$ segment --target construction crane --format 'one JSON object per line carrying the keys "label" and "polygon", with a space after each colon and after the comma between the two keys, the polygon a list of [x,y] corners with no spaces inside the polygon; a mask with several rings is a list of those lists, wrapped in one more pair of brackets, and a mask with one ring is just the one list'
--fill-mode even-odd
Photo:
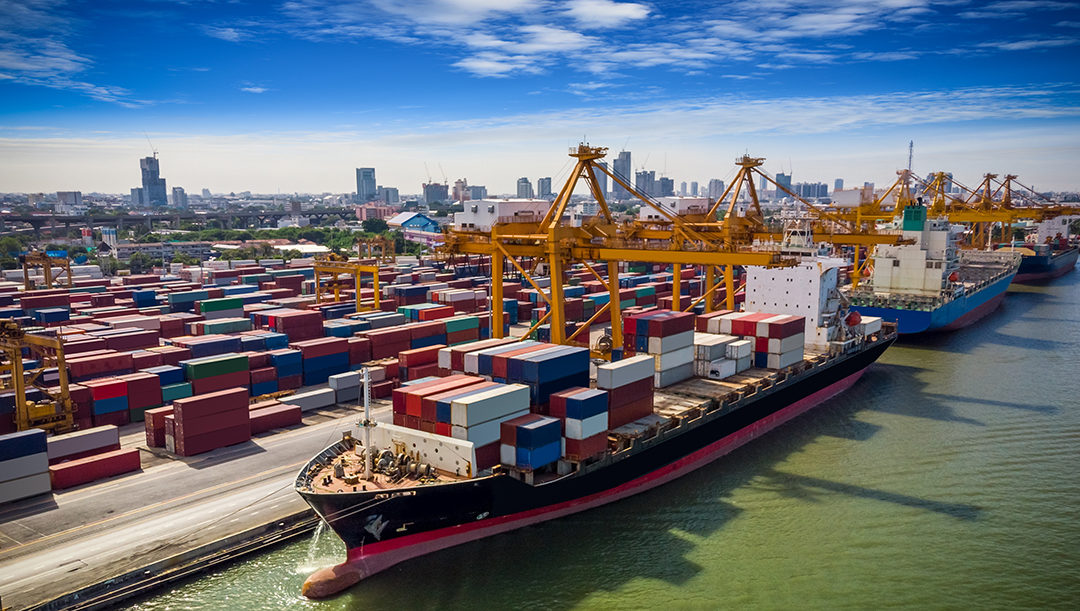
{"label": "construction crane", "polygon": [[[1,320],[0,325],[0,349],[4,358],[0,363],[0,388],[15,391],[15,424],[18,431],[36,428],[63,434],[74,429],[74,405],[70,399],[67,372],[62,343],[59,338],[27,333],[15,321]],[[55,385],[46,385],[43,379],[46,371],[55,369],[59,378]],[[41,399],[28,400],[26,391],[36,387],[41,393]],[[29,366],[23,358],[27,355],[33,364]]]}
{"label": "construction crane", "polygon": [[[29,291],[37,288],[31,279],[30,271],[41,267],[44,280],[43,288],[54,288],[55,284],[63,282],[66,287],[71,288],[73,284],[70,259],[65,251],[34,251],[19,256],[19,261],[22,265],[25,289]],[[60,267],[61,271],[54,275],[53,267]]]}
{"label": "construction crane", "polygon": [[[737,265],[783,266],[796,264],[794,259],[780,256],[778,252],[754,251],[733,224],[717,221],[715,208],[705,215],[676,215],[597,162],[606,155],[608,149],[583,143],[570,149],[569,155],[577,162],[543,219],[493,224],[489,232],[456,228],[448,231],[443,249],[452,253],[487,255],[491,257],[493,330],[494,337],[503,337],[502,270],[508,260],[524,280],[536,290],[547,304],[547,311],[523,337],[529,337],[540,325],[550,322],[552,343],[568,343],[608,312],[611,322],[611,341],[596,345],[591,352],[597,358],[618,358],[624,341],[619,303],[618,263],[631,261],[670,264],[675,267],[673,292],[678,296],[681,265],[698,265],[706,267],[706,296],[715,292],[721,283],[713,281],[716,267],[724,266],[728,308],[734,309],[733,267]],[[571,334],[567,334],[563,287],[564,269],[575,263],[580,264],[608,288],[609,299],[592,317]],[[596,181],[599,171],[657,213],[658,221],[618,223]],[[583,179],[598,204],[600,214],[580,227],[567,226],[562,220],[575,189]],[[545,291],[519,261],[522,257],[545,261],[551,279],[550,286]],[[606,264],[606,278],[595,270],[593,263]]]}

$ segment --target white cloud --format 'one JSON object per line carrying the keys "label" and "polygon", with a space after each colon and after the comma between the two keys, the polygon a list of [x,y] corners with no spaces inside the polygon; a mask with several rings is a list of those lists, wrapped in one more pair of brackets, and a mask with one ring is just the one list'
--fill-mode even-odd
{"label": "white cloud", "polygon": [[629,2],[615,2],[611,0],[571,0],[566,11],[580,26],[587,28],[617,28],[626,26],[630,23],[644,19],[649,15],[650,9],[647,5]]}
{"label": "white cloud", "polygon": [[256,94],[260,94],[264,93],[269,90],[264,87],[257,86],[251,85],[240,87],[240,90],[246,92]]}
{"label": "white cloud", "polygon": [[1045,39],[1034,39],[1010,41],[999,41],[980,43],[978,47],[1008,51],[1022,51],[1040,49],[1056,48],[1075,45],[1080,43],[1079,39],[1062,37],[1061,38]]}
{"label": "white cloud", "polygon": [[202,29],[205,34],[214,38],[230,42],[238,42],[252,38],[249,33],[233,27],[202,26]]}

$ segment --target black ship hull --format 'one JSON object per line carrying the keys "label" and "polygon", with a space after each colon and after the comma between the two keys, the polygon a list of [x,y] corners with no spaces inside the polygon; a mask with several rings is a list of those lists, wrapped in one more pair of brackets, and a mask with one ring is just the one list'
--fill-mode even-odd
{"label": "black ship hull", "polygon": [[315,573],[305,585],[305,594],[312,597],[332,594],[366,577],[405,560],[462,543],[578,512],[648,490],[697,469],[806,411],[851,386],[892,342],[895,335],[828,367],[761,393],[760,398],[671,438],[656,441],[604,466],[533,486],[503,473],[454,483],[410,487],[391,491],[328,494],[298,491],[348,546],[348,558],[344,564]]}

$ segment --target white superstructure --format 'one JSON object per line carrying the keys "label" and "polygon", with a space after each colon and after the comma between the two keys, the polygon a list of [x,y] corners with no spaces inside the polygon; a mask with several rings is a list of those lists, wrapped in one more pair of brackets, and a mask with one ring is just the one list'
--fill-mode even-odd
{"label": "white superstructure", "polygon": [[841,306],[838,288],[839,270],[848,264],[843,259],[830,257],[807,258],[794,267],[770,268],[751,266],[746,267],[746,300],[743,307],[747,311],[805,316],[805,344],[820,349],[826,349],[829,341],[837,338],[838,313]]}

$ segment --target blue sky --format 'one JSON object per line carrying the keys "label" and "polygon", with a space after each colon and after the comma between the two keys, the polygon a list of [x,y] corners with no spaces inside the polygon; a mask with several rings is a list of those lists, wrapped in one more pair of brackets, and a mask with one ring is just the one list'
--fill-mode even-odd
{"label": "blue sky", "polygon": [[1041,188],[1080,188],[1076,167],[1080,157],[1080,6],[1059,0],[884,0],[760,0],[753,2],[619,2],[612,0],[292,0],[285,2],[0,0],[0,191],[124,191],[138,182],[137,158],[148,153],[147,134],[160,152],[165,178],[190,190],[353,191],[353,167],[374,165],[381,183],[415,193],[428,174],[488,185],[492,192],[509,192],[518,176],[566,176],[566,146],[586,136],[592,143],[634,151],[634,165],[664,172],[678,182],[730,176],[734,156],[747,152],[768,158],[767,170],[792,169],[797,180],[889,181],[906,161],[908,139],[916,142],[916,171],[949,170],[971,184],[985,171],[1012,172]]}

